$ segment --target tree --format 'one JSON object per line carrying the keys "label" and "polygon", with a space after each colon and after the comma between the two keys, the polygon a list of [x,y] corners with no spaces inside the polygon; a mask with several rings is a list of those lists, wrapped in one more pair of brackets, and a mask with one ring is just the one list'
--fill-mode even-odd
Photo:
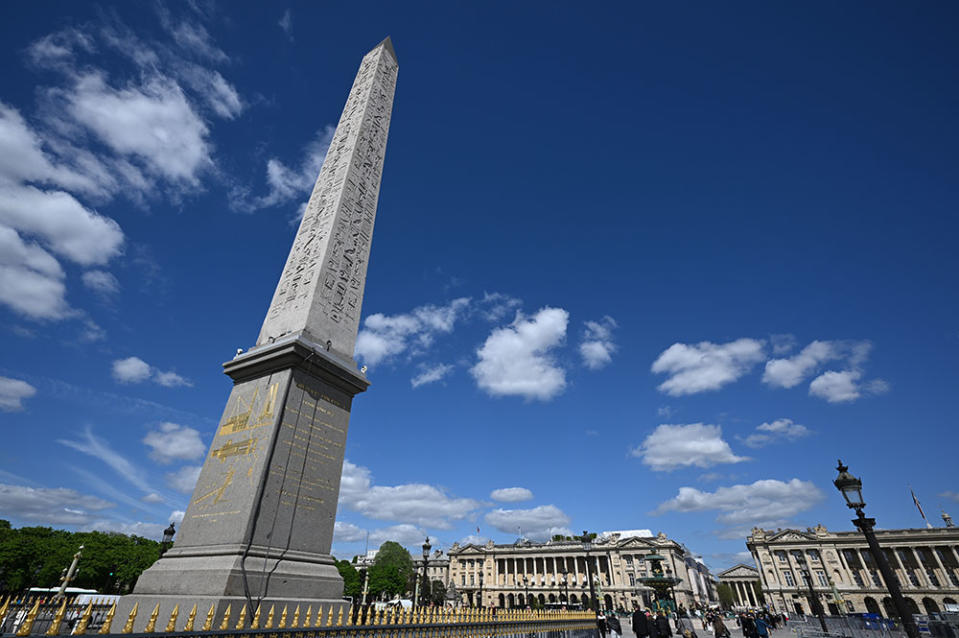
{"label": "tree", "polygon": [[351,562],[344,560],[338,560],[335,564],[340,575],[343,579],[344,583],[344,595],[352,598],[356,601],[362,594],[362,576],[355,568]]}
{"label": "tree", "polygon": [[380,546],[369,572],[369,591],[372,596],[377,597],[385,594],[390,597],[406,593],[408,584],[414,575],[412,558],[407,550],[397,543],[392,541],[386,541]]}
{"label": "tree", "polygon": [[430,598],[434,605],[439,606],[444,606],[447,591],[446,587],[441,580],[433,580],[431,586],[431,594]]}
{"label": "tree", "polygon": [[719,583],[716,587],[716,591],[720,601],[722,608],[727,609],[731,608],[734,603],[734,598],[733,591],[729,584],[725,583]]}

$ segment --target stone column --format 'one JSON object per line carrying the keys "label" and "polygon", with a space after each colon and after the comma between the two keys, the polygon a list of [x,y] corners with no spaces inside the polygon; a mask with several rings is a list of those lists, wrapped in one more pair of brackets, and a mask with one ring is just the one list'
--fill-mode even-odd
{"label": "stone column", "polygon": [[927,549],[929,549],[938,568],[940,583],[940,588],[949,588],[950,582],[945,567],[938,554],[936,546],[932,546]]}
{"label": "stone column", "polygon": [[925,585],[931,588],[932,586],[931,582],[928,577],[925,566],[914,547],[907,547],[912,554],[917,566],[917,570],[920,583]]}

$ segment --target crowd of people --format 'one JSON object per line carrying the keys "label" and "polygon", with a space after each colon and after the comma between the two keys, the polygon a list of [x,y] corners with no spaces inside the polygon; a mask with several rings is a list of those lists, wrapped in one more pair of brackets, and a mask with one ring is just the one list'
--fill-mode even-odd
{"label": "crowd of people", "polygon": [[[675,634],[677,638],[699,638],[696,633],[693,619],[684,614],[675,616],[675,631],[670,623],[669,616],[662,611],[654,612],[637,608],[631,615],[631,628],[637,638],[672,638]],[[734,617],[736,625],[740,628],[744,638],[769,638],[771,632],[788,621],[788,617],[782,614],[771,614],[765,611],[753,613],[740,613]],[[726,624],[727,619],[722,613],[711,611],[697,616],[701,622],[703,631],[711,633],[714,638],[730,638],[731,634]],[[598,614],[597,621],[600,638],[620,638],[623,634],[621,620],[612,611]]]}

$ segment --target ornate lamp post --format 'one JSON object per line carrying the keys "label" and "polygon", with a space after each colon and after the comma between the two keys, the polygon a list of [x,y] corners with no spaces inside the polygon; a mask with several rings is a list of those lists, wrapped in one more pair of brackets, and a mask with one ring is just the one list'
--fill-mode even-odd
{"label": "ornate lamp post", "polygon": [[875,519],[865,517],[863,510],[865,506],[861,490],[863,482],[848,472],[848,467],[843,465],[840,459],[837,468],[839,475],[834,481],[834,485],[842,494],[848,507],[856,511],[858,518],[851,520],[854,524],[864,535],[867,541],[870,552],[882,575],[896,611],[900,618],[904,630],[910,638],[919,638],[919,632],[905,604],[897,578],[887,562],[885,555],[879,545],[874,532]]}
{"label": "ornate lamp post", "polygon": [[562,575],[561,585],[562,585],[564,593],[564,597],[563,601],[564,605],[569,606],[568,585],[568,571],[564,569],[561,573]]}
{"label": "ornate lamp post", "polygon": [[479,595],[477,607],[483,607],[483,593],[484,575],[483,571],[480,571],[479,576]]}
{"label": "ornate lamp post", "polygon": [[581,541],[586,557],[587,572],[590,595],[590,604],[591,608],[595,613],[598,609],[593,580],[592,568],[590,558],[590,552],[592,548],[591,541],[588,531],[584,530],[582,535],[579,540]]}
{"label": "ornate lamp post", "polygon": [[176,533],[175,525],[172,521],[167,529],[164,530],[160,549],[160,556],[162,557],[165,552],[172,546],[175,533]]}
{"label": "ornate lamp post", "polygon": [[819,619],[823,633],[828,633],[828,629],[826,624],[823,607],[821,601],[815,591],[813,585],[812,576],[805,558],[801,552],[798,552],[793,556],[798,565],[806,582],[809,592],[809,599],[811,610]]}
{"label": "ornate lamp post", "polygon": [[524,574],[523,579],[522,578],[525,592],[525,597],[524,601],[526,606],[531,607],[529,599],[528,577]]}
{"label": "ornate lamp post", "polygon": [[74,554],[72,562],[68,569],[63,570],[61,578],[61,584],[54,598],[55,599],[59,599],[64,597],[66,588],[76,575],[77,568],[84,546],[80,544],[78,551]]}
{"label": "ornate lamp post", "polygon": [[[427,571],[429,555],[431,548],[428,537],[427,538],[422,546],[423,566],[423,576],[429,586],[428,571]],[[414,601],[414,607],[418,606],[419,588],[418,583],[419,579],[417,577],[417,586],[415,590]],[[424,593],[428,601],[431,596],[429,591],[430,587]]]}

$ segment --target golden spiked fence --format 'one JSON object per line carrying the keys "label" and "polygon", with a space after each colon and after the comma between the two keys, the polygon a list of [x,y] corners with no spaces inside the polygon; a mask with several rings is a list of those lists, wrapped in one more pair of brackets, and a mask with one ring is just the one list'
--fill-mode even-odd
{"label": "golden spiked fence", "polygon": [[[314,609],[310,605],[305,609],[259,605],[251,614],[245,603],[235,612],[229,604],[218,618],[215,604],[204,614],[195,604],[186,613],[177,604],[166,619],[159,618],[159,604],[148,612],[135,605],[127,618],[116,618],[116,602],[90,601],[83,605],[66,599],[56,602],[8,599],[0,603],[0,632],[5,636],[120,634],[133,638],[168,634],[187,637],[204,637],[257,638],[261,635],[277,638],[436,638],[490,638],[494,636],[511,636],[551,638],[586,638],[594,634],[596,623],[594,612],[564,611],[499,610],[490,608],[426,608],[404,609],[394,606],[378,609],[373,606],[345,611],[345,605]],[[134,633],[133,629],[139,614],[148,614],[144,632]]]}

